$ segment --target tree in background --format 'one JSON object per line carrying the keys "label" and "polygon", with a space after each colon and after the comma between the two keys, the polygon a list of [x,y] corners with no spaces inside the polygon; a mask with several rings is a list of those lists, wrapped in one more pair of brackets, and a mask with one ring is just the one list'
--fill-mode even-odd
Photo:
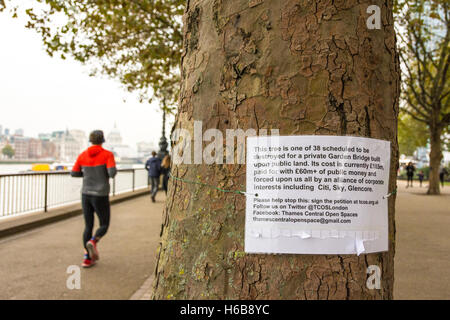
{"label": "tree in background", "polygon": [[450,88],[449,81],[450,47],[450,17],[448,0],[396,0],[396,7],[398,30],[398,34],[401,40],[400,55],[402,61],[403,79],[403,90],[402,97],[406,103],[402,110],[413,119],[428,127],[431,151],[430,152],[430,174],[428,194],[440,194],[439,177],[439,170],[442,157],[442,142],[444,133],[448,131],[450,124]]}
{"label": "tree in background", "polygon": [[429,130],[426,125],[420,122],[414,120],[412,117],[405,113],[400,113],[398,121],[398,136],[399,150],[400,154],[403,154],[408,156],[412,156],[418,147],[426,147],[429,135]]}
{"label": "tree in background", "polygon": [[[193,132],[194,120],[203,122],[203,130],[215,128],[224,132],[228,129],[280,129],[280,135],[349,135],[391,140],[392,151],[389,190],[395,189],[398,164],[397,121],[400,75],[394,30],[391,1],[377,1],[382,19],[379,30],[368,30],[367,25],[367,9],[375,0],[346,1],[296,0],[277,1],[219,0],[188,1],[184,19],[184,51],[182,57],[180,103],[175,127]],[[153,297],[157,299],[393,299],[394,228],[395,196],[389,198],[389,252],[360,255],[288,255],[248,254],[244,253],[245,197],[171,179],[163,219],[162,238],[155,274]],[[185,180],[200,181],[226,189],[243,189],[246,182],[246,166],[237,164],[203,164],[177,164],[171,169],[174,176]],[[366,285],[368,265],[378,265],[383,272],[380,290],[369,290]]]}
{"label": "tree in background", "polygon": [[179,90],[179,62],[181,58],[182,37],[181,30],[181,16],[184,10],[185,0],[74,0],[36,0],[28,4],[28,8],[20,8],[17,0],[0,0],[0,10],[7,8],[15,18],[21,10],[25,9],[28,22],[26,27],[34,30],[40,34],[46,51],[51,56],[58,55],[64,59],[69,56],[83,63],[88,63],[94,67],[92,74],[101,73],[121,81],[128,91],[135,91],[140,94],[141,100],[155,97],[163,102],[163,107],[168,109],[177,102]]}
{"label": "tree in background", "polygon": [[11,145],[7,144],[2,150],[2,154],[9,158],[10,159],[15,155],[15,151],[12,147]]}

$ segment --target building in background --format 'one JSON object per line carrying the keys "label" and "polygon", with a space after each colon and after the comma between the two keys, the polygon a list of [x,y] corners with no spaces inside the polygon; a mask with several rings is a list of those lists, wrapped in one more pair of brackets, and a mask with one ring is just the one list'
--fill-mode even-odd
{"label": "building in background", "polygon": [[[0,126],[0,144],[3,147],[10,144],[15,151],[14,159],[19,160],[28,160],[37,161],[42,160],[64,162],[70,163],[74,162],[80,153],[87,149],[88,145],[88,137],[84,131],[76,129],[56,131],[49,133],[39,133],[38,138],[24,137],[24,129],[16,129],[14,135],[9,135],[10,130]],[[142,163],[150,156],[152,151],[158,151],[157,145],[151,142],[143,141],[136,144],[136,148],[125,144],[120,131],[115,124],[112,130],[106,136],[104,147],[114,153],[118,162],[131,164]]]}
{"label": "building in background", "polygon": [[42,159],[55,160],[57,160],[58,156],[58,152],[57,147],[52,141],[48,141],[44,140],[40,142],[42,143]]}
{"label": "building in background", "polygon": [[11,144],[14,150],[15,150],[14,159],[21,160],[25,160],[29,159],[29,154],[30,138],[22,137],[18,136],[14,136],[12,140],[12,144]]}
{"label": "building in background", "polygon": [[139,158],[143,159],[142,162],[144,162],[150,157],[152,152],[155,151],[157,152],[158,150],[158,146],[157,148],[156,144],[149,142],[142,141],[137,143],[137,147],[138,155]]}
{"label": "building in background", "polygon": [[113,152],[117,159],[117,161],[136,162],[138,157],[137,151],[129,146],[123,143],[123,139],[121,135],[120,131],[115,124],[113,129],[108,134],[105,139],[104,148]]}
{"label": "building in background", "polygon": [[158,150],[157,146],[154,143],[142,141],[137,143],[137,150],[139,154],[151,154],[152,151],[156,151]]}
{"label": "building in background", "polygon": [[11,145],[15,152],[14,159],[19,160],[41,160],[68,162],[73,162],[83,150],[87,148],[88,144],[87,138],[84,131],[75,129],[62,131],[55,131],[51,133],[39,133],[38,138],[24,137],[24,129],[16,129],[14,135],[9,134],[9,129],[5,129],[4,133],[1,128],[2,134],[0,137],[0,146]]}
{"label": "building in background", "polygon": [[69,130],[69,134],[76,140],[79,145],[79,153],[80,153],[86,149],[87,149],[88,145],[88,138],[85,132],[81,130],[75,129],[71,129],[73,130]]}
{"label": "building in background", "polygon": [[67,162],[71,162],[75,161],[81,151],[81,147],[77,140],[70,134],[68,130],[64,131],[54,131],[51,136],[51,141],[55,144],[56,148],[57,157],[56,158],[60,161]]}
{"label": "building in background", "polygon": [[40,139],[30,138],[29,137],[28,144],[28,158],[31,159],[38,159],[42,158],[42,143]]}
{"label": "building in background", "polygon": [[58,153],[56,145],[51,141],[52,137],[52,135],[48,133],[42,133],[38,134],[38,136],[39,141],[40,139],[41,145],[41,157],[42,159],[51,160],[57,160],[58,156]]}
{"label": "building in background", "polygon": [[105,144],[111,147],[120,146],[124,145],[123,144],[123,140],[121,136],[121,134],[115,123],[112,131],[107,135]]}
{"label": "building in background", "polygon": [[42,141],[50,141],[52,137],[53,136],[49,133],[39,133],[38,135],[38,139],[40,139]]}

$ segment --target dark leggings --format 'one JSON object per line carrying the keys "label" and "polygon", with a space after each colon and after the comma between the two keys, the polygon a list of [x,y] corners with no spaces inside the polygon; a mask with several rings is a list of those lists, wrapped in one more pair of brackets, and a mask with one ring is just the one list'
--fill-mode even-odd
{"label": "dark leggings", "polygon": [[408,175],[407,178],[407,182],[409,183],[410,181],[412,186],[413,181],[413,175]]}
{"label": "dark leggings", "polygon": [[167,196],[168,186],[169,174],[165,174],[163,177],[163,188]]}
{"label": "dark leggings", "polygon": [[99,219],[100,227],[96,230],[95,237],[98,238],[103,237],[106,233],[108,229],[110,221],[110,209],[109,196],[94,196],[82,194],[82,207],[84,215],[85,223],[85,229],[83,235],[83,244],[86,249],[86,243],[92,238],[92,234],[94,225],[94,212],[96,212]]}

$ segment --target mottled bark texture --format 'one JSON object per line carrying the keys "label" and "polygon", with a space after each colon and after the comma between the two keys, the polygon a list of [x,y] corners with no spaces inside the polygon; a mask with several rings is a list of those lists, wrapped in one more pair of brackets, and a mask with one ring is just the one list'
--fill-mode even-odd
{"label": "mottled bark texture", "polygon": [[427,194],[436,195],[440,194],[440,180],[439,175],[441,162],[443,157],[442,150],[442,143],[441,139],[442,131],[442,127],[437,121],[433,121],[430,127],[430,162],[429,181],[429,185],[428,189]]}
{"label": "mottled bark texture", "polygon": [[[204,0],[188,1],[184,21],[184,53],[182,59],[182,94],[175,127],[193,131],[193,120],[203,121],[203,129],[218,128],[225,134],[225,129],[278,128],[281,135],[341,135],[364,136],[392,141],[392,155],[390,189],[394,191],[398,157],[397,124],[399,85],[399,71],[391,7],[389,1],[339,0]],[[163,217],[162,238],[158,253],[153,295],[155,299],[393,299],[394,220],[394,197],[389,197],[389,252],[363,255],[257,255],[244,253],[245,197],[172,180]],[[245,189],[246,165],[175,165],[171,174],[186,179],[200,181],[230,189]],[[382,30],[367,30],[367,7],[373,4],[379,5],[382,12]],[[378,265],[382,271],[381,290],[369,290],[366,286],[368,265]]]}

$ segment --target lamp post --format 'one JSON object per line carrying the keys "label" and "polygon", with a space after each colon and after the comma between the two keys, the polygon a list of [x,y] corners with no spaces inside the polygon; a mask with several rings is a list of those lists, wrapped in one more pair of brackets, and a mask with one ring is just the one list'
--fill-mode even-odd
{"label": "lamp post", "polygon": [[163,110],[163,119],[162,132],[162,136],[160,139],[159,146],[158,157],[162,160],[168,153],[167,149],[168,145],[167,138],[166,140],[165,133],[166,113],[165,102],[163,102],[164,107]]}

